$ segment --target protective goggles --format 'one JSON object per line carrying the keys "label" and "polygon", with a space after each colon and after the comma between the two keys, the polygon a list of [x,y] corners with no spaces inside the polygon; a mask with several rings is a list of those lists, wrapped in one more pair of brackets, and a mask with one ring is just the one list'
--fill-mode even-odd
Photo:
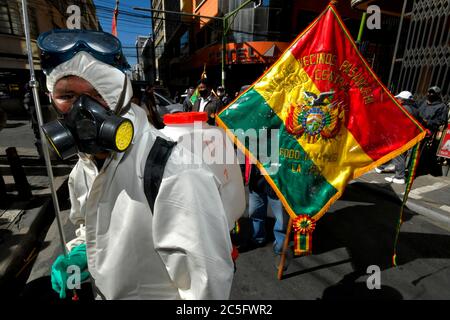
{"label": "protective goggles", "polygon": [[130,67],[122,51],[122,47],[120,41],[112,35],[101,31],[81,30],[56,29],[41,34],[38,38],[37,42],[41,52],[41,67],[46,75],[50,74],[53,69],[60,64],[69,60],[76,54],[81,51],[87,52],[97,59],[105,63],[124,71]]}

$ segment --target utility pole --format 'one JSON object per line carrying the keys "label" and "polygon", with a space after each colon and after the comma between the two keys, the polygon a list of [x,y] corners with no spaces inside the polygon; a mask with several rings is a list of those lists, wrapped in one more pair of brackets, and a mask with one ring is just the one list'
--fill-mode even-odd
{"label": "utility pole", "polygon": [[22,5],[24,29],[30,73],[30,79],[29,84],[32,89],[38,121],[41,142],[49,180],[50,187],[54,208],[62,252],[67,256],[66,242],[61,221],[59,204],[55,186],[54,183],[53,172],[46,138],[42,130],[43,120],[38,90],[39,83],[36,79],[33,58],[29,26],[28,11],[27,0],[22,0]]}
{"label": "utility pole", "polygon": [[222,42],[221,65],[221,84],[225,89],[226,70],[225,72],[226,60],[226,53],[227,39],[227,35],[230,29],[229,19],[233,18],[238,12],[252,2],[254,2],[254,8],[258,8],[261,4],[261,0],[246,0],[234,10],[228,13],[222,17],[208,16],[199,15],[190,13],[171,11],[152,9],[136,7],[133,7],[134,10],[150,12],[157,12],[175,14],[200,18],[206,18],[214,20],[219,20],[222,24]]}

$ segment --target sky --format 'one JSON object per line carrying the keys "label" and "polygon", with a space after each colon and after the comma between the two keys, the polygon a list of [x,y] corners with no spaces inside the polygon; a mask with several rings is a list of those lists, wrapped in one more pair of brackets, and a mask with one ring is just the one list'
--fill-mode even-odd
{"label": "sky", "polygon": [[[137,7],[150,8],[150,0],[121,0],[119,4],[119,12],[117,26],[118,37],[121,41],[128,62],[132,67],[136,62],[136,47],[135,49],[136,37],[139,35],[149,35],[151,32],[151,19],[144,16],[150,16],[150,12],[146,12],[133,10],[133,7]],[[97,15],[103,30],[106,32],[111,32],[113,12],[116,0],[94,0],[97,10]],[[140,15],[142,17],[130,16],[128,13]],[[120,10],[125,11],[121,14]]]}

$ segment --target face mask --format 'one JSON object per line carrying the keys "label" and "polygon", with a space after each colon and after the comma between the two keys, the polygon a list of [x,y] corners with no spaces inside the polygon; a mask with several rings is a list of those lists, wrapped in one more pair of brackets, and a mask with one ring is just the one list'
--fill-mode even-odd
{"label": "face mask", "polygon": [[60,158],[64,160],[69,158],[80,152],[91,154],[107,151],[112,151],[123,152],[130,146],[134,132],[132,121],[116,115],[110,110],[106,109],[95,100],[86,95],[81,95],[75,102],[69,112],[65,114],[63,120],[56,120],[43,125],[42,129],[47,139]]}
{"label": "face mask", "polygon": [[200,97],[201,95],[204,99],[205,98],[208,96],[208,91],[205,89],[201,90],[199,90]]}
{"label": "face mask", "polygon": [[435,94],[428,94],[427,96],[427,100],[431,102],[434,102],[439,100],[439,96],[438,96]]}

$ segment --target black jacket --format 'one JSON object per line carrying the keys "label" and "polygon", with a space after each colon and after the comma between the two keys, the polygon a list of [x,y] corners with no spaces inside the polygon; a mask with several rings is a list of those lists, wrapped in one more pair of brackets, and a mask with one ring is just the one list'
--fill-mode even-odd
{"label": "black jacket", "polygon": [[187,96],[183,102],[183,108],[184,112],[188,112],[192,111],[192,108],[193,106],[189,96]]}
{"label": "black jacket", "polygon": [[428,129],[433,132],[437,131],[440,126],[447,124],[448,107],[441,101],[437,101],[430,104],[425,100],[419,105],[419,119],[424,126]]}
{"label": "black jacket", "polygon": [[414,102],[407,102],[402,104],[405,109],[416,119],[419,119],[419,110],[417,104]]}
{"label": "black jacket", "polygon": [[[208,113],[208,124],[213,125],[215,125],[215,117],[222,107],[222,103],[216,96],[212,95],[210,95],[207,99],[208,101],[203,111]],[[197,112],[199,111],[201,98],[198,98],[195,102],[192,108],[192,111]]]}
{"label": "black jacket", "polygon": [[250,191],[259,193],[263,193],[267,194],[270,198],[274,199],[278,199],[278,198],[275,192],[270,185],[266,180],[259,170],[256,165],[252,164],[248,183]]}

